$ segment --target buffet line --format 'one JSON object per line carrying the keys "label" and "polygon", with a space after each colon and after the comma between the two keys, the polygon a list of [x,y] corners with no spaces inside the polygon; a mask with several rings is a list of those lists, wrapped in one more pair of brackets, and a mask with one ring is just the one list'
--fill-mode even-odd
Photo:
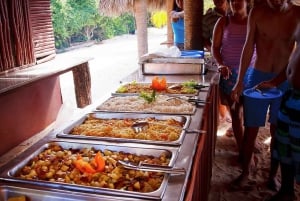
{"label": "buffet line", "polygon": [[24,151],[13,158],[1,167],[0,180],[0,200],[54,200],[113,200],[117,198],[123,200],[184,200],[188,185],[198,142],[202,135],[212,135],[209,130],[203,129],[203,118],[204,110],[211,102],[207,98],[216,79],[216,72],[208,72],[204,75],[141,75],[137,73],[129,77],[103,102],[95,104],[92,110],[67,123],[63,128],[55,129]]}

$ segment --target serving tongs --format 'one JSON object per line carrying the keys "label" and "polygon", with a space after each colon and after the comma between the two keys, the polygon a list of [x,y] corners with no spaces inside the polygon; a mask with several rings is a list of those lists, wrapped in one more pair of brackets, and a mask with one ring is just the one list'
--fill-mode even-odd
{"label": "serving tongs", "polygon": [[174,100],[174,99],[187,101],[191,103],[195,103],[196,106],[205,106],[206,103],[210,103],[208,101],[199,99],[200,98],[197,98],[193,97],[195,98],[189,97],[181,97],[175,96],[177,97],[173,96],[175,97],[171,97],[166,100],[167,101]]}
{"label": "serving tongs", "polygon": [[147,171],[164,173],[173,174],[179,174],[181,175],[186,173],[185,169],[183,168],[176,168],[169,166],[156,165],[152,164],[145,163],[141,161],[137,164],[135,164],[131,162],[126,161],[118,160],[118,163],[122,165],[125,168],[134,170]]}

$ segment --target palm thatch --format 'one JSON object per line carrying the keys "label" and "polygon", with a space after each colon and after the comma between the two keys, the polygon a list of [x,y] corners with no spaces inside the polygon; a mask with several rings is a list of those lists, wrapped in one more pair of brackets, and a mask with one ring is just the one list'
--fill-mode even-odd
{"label": "palm thatch", "polygon": [[[100,0],[99,3],[99,12],[104,15],[109,16],[118,16],[124,13],[129,12],[134,12],[134,5],[135,1],[142,1],[140,0]],[[148,11],[152,11],[157,10],[166,9],[167,0],[147,0],[147,5]]]}

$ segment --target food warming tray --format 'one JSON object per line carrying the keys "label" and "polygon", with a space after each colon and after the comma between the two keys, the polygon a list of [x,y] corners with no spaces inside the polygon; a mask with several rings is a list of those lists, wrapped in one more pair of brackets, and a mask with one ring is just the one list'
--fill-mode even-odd
{"label": "food warming tray", "polygon": [[158,147],[152,148],[144,148],[140,146],[121,146],[114,144],[107,145],[105,144],[97,144],[83,143],[68,141],[51,141],[44,144],[30,154],[24,154],[25,152],[21,154],[15,159],[11,161],[5,171],[1,173],[1,180],[8,182],[16,182],[20,184],[32,185],[37,187],[49,188],[53,191],[54,189],[72,191],[80,192],[85,193],[90,193],[102,195],[107,195],[125,197],[140,198],[147,199],[160,200],[163,196],[166,187],[168,182],[169,174],[163,174],[163,179],[161,184],[157,190],[150,192],[145,193],[126,190],[111,189],[107,188],[90,186],[59,182],[53,182],[41,180],[27,179],[19,178],[16,176],[19,171],[35,157],[36,157],[40,154],[46,149],[54,145],[57,145],[61,147],[65,150],[78,149],[82,150],[85,149],[94,149],[96,153],[96,151],[101,150],[109,150],[113,152],[123,152],[132,154],[137,155],[149,155],[154,157],[158,157],[163,154],[170,158],[168,166],[173,167],[177,156],[177,149],[170,147],[163,149]]}
{"label": "food warming tray", "polygon": [[[24,196],[26,200],[27,201],[81,201],[85,200],[92,201],[97,201],[101,200],[110,201],[115,201],[116,199],[115,197],[104,195],[89,194],[69,191],[61,190],[57,190],[57,188],[54,192],[53,189],[46,188],[42,188],[34,186],[29,187],[27,183],[25,188],[25,186],[19,186],[13,185],[15,186],[5,185],[0,185],[0,199],[1,201],[5,201],[9,199],[10,198]],[[122,197],[122,200],[127,201],[132,201],[133,199],[134,198],[130,198]],[[145,199],[135,199],[136,201],[140,201]]]}
{"label": "food warming tray", "polygon": [[[112,96],[119,96],[136,95],[141,93],[142,92],[146,92],[151,93],[152,91],[151,87],[151,83],[143,82],[127,82],[129,83],[124,83],[115,90],[112,94]],[[177,86],[182,86],[184,85],[183,81],[182,83],[167,83],[167,89],[156,93],[161,94],[165,94],[171,96],[198,96],[200,88],[201,89],[206,87],[208,86],[202,85],[197,85],[195,88],[191,87],[182,87],[182,89],[169,89],[168,87]],[[134,92],[122,92],[121,90],[131,86],[133,85],[134,86],[135,85],[136,86],[135,90],[137,90]]]}
{"label": "food warming tray", "polygon": [[141,63],[140,64],[142,73],[145,75],[183,75],[204,74],[205,72],[204,59],[202,58],[152,58],[154,59],[149,59]]}
{"label": "food warming tray", "polygon": [[[167,145],[179,145],[183,143],[184,137],[186,133],[184,129],[188,128],[190,121],[190,116],[176,115],[161,115],[147,114],[125,113],[107,113],[95,112],[93,113],[89,113],[80,118],[70,125],[57,135],[58,138],[85,139],[83,140],[100,140],[118,142],[122,142],[145,143],[150,144]],[[162,141],[150,140],[136,139],[109,137],[92,136],[80,135],[71,134],[71,130],[75,127],[83,123],[89,116],[98,119],[139,119],[154,118],[158,120],[164,120],[173,119],[183,124],[182,129],[178,139],[173,141]]]}
{"label": "food warming tray", "polygon": [[[182,115],[193,115],[196,111],[196,104],[188,102],[188,100],[183,99],[165,95],[158,95],[155,101],[147,104],[147,101],[136,95],[131,96],[113,96],[109,98],[100,105],[96,107],[95,111],[102,112],[111,112],[134,113],[158,114]],[[181,102],[178,104],[172,102],[177,102]]]}

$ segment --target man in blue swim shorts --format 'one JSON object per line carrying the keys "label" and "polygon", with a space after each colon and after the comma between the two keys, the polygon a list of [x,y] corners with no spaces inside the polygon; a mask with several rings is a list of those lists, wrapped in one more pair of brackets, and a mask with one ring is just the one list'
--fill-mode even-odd
{"label": "man in blue swim shorts", "polygon": [[[267,0],[266,3],[255,7],[249,12],[248,23],[247,36],[242,53],[238,78],[230,97],[235,101],[239,101],[244,89],[243,81],[247,79],[246,87],[253,87],[263,81],[271,79],[275,76],[285,71],[295,44],[295,39],[294,34],[300,19],[300,7],[293,5],[291,1],[287,0]],[[249,183],[250,167],[255,143],[259,128],[265,124],[266,114],[269,108],[270,114],[270,119],[271,149],[273,148],[273,136],[275,135],[276,123],[276,116],[274,113],[278,112],[278,103],[275,101],[267,104],[262,108],[261,104],[249,105],[244,105],[245,116],[243,145],[242,156],[242,174],[232,183],[236,186],[242,186]],[[279,165],[279,161],[271,157],[270,170],[269,174],[268,187],[273,190],[277,190],[277,184],[275,178]],[[251,60],[253,53],[256,48],[256,58],[253,69],[249,69],[246,77],[245,75]]]}

